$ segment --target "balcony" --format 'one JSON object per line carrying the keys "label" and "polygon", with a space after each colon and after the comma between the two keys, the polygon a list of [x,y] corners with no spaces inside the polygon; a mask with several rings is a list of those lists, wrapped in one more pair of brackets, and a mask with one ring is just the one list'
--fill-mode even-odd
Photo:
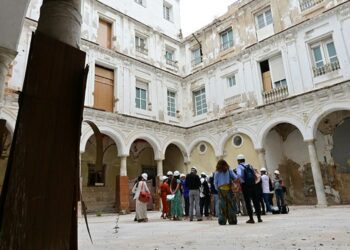
{"label": "balcony", "polygon": [[228,40],[230,41],[227,41],[223,43],[221,43],[221,48],[220,46],[221,51],[223,51],[232,47],[233,47],[234,43],[233,40]]}
{"label": "balcony", "polygon": [[288,87],[286,86],[281,86],[283,87],[274,88],[268,91],[266,91],[262,93],[265,105],[266,104],[272,103],[278,101],[279,101],[289,96]]}
{"label": "balcony", "polygon": [[166,58],[166,64],[172,66],[173,67],[177,67],[177,61],[175,61],[171,59]]}
{"label": "balcony", "polygon": [[142,46],[136,46],[136,51],[146,55],[148,55],[148,49]]}
{"label": "balcony", "polygon": [[337,70],[340,69],[340,65],[338,60],[335,61],[331,63],[325,64],[324,66],[318,67],[313,67],[314,78],[315,77],[317,77]]}
{"label": "balcony", "polygon": [[316,5],[323,2],[325,0],[300,0],[300,7],[301,11],[304,11],[311,8]]}

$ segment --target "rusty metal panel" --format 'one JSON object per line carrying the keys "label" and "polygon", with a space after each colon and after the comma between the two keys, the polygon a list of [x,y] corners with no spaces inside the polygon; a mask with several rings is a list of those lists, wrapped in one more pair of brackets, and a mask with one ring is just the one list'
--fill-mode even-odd
{"label": "rusty metal panel", "polygon": [[85,88],[84,79],[85,53],[75,48],[45,36],[37,32],[33,37],[28,62],[26,76],[22,92],[19,99],[19,111],[5,178],[3,190],[0,201],[0,250],[23,249],[77,249],[77,202],[79,190],[79,148]]}

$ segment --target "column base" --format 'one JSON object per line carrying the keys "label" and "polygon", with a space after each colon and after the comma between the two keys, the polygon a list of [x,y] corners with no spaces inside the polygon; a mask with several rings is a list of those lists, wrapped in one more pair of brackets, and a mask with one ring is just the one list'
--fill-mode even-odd
{"label": "column base", "polygon": [[319,208],[326,208],[329,206],[326,204],[318,204],[314,207]]}
{"label": "column base", "polygon": [[128,176],[117,176],[116,179],[116,212],[120,213],[121,214],[126,214],[130,213],[129,202],[129,187]]}

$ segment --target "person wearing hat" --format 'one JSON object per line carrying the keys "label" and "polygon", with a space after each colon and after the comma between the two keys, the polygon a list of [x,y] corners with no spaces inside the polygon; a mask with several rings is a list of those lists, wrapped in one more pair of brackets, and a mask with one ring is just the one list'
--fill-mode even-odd
{"label": "person wearing hat", "polygon": [[282,206],[286,205],[285,204],[284,200],[283,183],[282,179],[281,179],[279,170],[275,170],[274,173],[275,177],[274,178],[273,183],[275,194],[277,205],[279,209],[280,213],[282,210]]}
{"label": "person wearing hat", "polygon": [[196,212],[197,221],[202,221],[202,217],[200,214],[200,193],[199,188],[200,190],[201,182],[199,176],[197,175],[197,171],[196,167],[193,166],[190,173],[186,175],[186,184],[189,190],[189,201],[190,205],[189,210],[190,221],[193,221],[193,212],[194,208]]}
{"label": "person wearing hat", "polygon": [[245,223],[255,223],[253,216],[253,211],[251,203],[253,202],[254,207],[259,223],[262,222],[261,215],[261,210],[259,201],[259,197],[258,188],[256,184],[256,173],[254,169],[251,165],[246,163],[244,155],[241,154],[237,156],[238,167],[237,165],[237,174],[239,178],[241,185],[244,198],[249,218],[249,220]]}
{"label": "person wearing hat", "polygon": [[149,194],[150,194],[150,192],[147,186],[147,183],[146,183],[148,176],[145,172],[141,176],[142,179],[139,182],[136,188],[136,186],[135,185],[135,190],[132,191],[135,193],[134,199],[136,200],[136,218],[138,222],[146,222],[148,221],[147,214],[147,202],[143,202],[139,200],[140,194],[141,192],[145,192]]}
{"label": "person wearing hat", "polygon": [[271,205],[269,201],[270,194],[271,190],[270,189],[270,185],[271,181],[268,175],[267,176],[267,172],[266,168],[261,168],[260,171],[261,173],[262,195],[266,208],[266,213],[272,213],[272,210]]}
{"label": "person wearing hat", "polygon": [[170,188],[167,182],[168,178],[167,176],[163,176],[162,178],[161,176],[161,184],[159,189],[160,191],[160,195],[162,203],[162,213],[161,218],[166,219],[169,214],[169,209],[167,199],[167,195],[171,193],[170,190]]}
{"label": "person wearing hat", "polygon": [[210,191],[206,173],[202,172],[201,175],[200,182],[201,180],[200,193],[200,210],[201,216],[205,215],[205,217],[209,217],[210,198]]}
{"label": "person wearing hat", "polygon": [[[168,180],[167,178],[167,183],[169,187],[170,190],[171,183],[173,178],[173,173],[172,171],[168,171],[167,174]],[[173,202],[169,200],[167,201],[168,205],[168,208],[170,211],[171,207],[171,202]],[[167,218],[170,219],[171,219],[171,213],[168,213]]]}
{"label": "person wearing hat", "polygon": [[186,175],[181,173],[180,178],[182,186],[182,192],[184,200],[184,208],[185,216],[188,217],[189,215],[189,190],[186,183]]}
{"label": "person wearing hat", "polygon": [[175,196],[171,203],[171,213],[173,220],[180,220],[183,215],[182,202],[181,186],[180,173],[179,171],[175,171],[173,176],[170,188],[171,193]]}

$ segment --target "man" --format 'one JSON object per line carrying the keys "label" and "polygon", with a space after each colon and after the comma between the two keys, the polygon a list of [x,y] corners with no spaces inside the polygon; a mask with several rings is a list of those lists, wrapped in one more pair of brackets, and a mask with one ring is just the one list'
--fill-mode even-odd
{"label": "man", "polygon": [[274,173],[275,177],[273,181],[275,194],[276,198],[277,205],[279,209],[280,214],[282,210],[282,206],[286,205],[285,204],[284,199],[283,184],[282,179],[281,179],[279,170],[275,170]]}
{"label": "man", "polygon": [[266,208],[266,212],[268,213],[272,213],[272,210],[271,205],[269,200],[270,194],[270,179],[268,175],[267,176],[267,171],[265,168],[261,168],[260,170],[261,174],[262,186],[262,194],[263,198]]}
{"label": "man", "polygon": [[200,213],[200,193],[199,188],[200,190],[201,182],[199,176],[197,175],[197,171],[196,167],[193,166],[191,169],[191,173],[186,176],[186,184],[189,190],[189,201],[190,205],[189,210],[190,221],[193,221],[193,212],[194,208],[196,209],[196,213],[197,221],[202,221],[202,217]]}
{"label": "man", "polygon": [[261,211],[258,196],[258,189],[255,181],[255,171],[252,166],[246,163],[245,160],[245,156],[241,154],[237,156],[238,167],[237,165],[237,174],[240,180],[244,198],[249,218],[249,220],[245,222],[248,223],[255,223],[254,219],[253,218],[253,212],[251,204],[251,202],[253,202],[255,210],[258,220],[259,223],[262,222],[261,215]]}
{"label": "man", "polygon": [[205,217],[209,217],[210,198],[210,192],[209,185],[207,181],[207,177],[206,173],[202,172],[200,182],[201,180],[200,195],[200,212],[202,216],[205,215]]}

